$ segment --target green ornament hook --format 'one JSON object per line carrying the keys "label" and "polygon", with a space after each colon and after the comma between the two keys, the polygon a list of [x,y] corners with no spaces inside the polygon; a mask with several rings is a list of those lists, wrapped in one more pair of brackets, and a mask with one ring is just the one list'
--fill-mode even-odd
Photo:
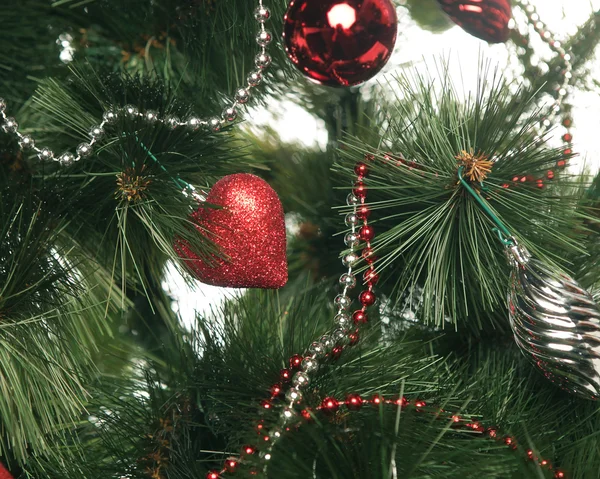
{"label": "green ornament hook", "polygon": [[[470,193],[492,220],[496,226],[492,231],[497,234],[500,241],[506,246],[510,246],[514,245],[514,240],[512,234],[493,211],[487,203],[478,192],[475,191],[467,181],[463,177],[464,166],[460,166],[458,170],[458,178],[465,189]],[[481,182],[480,184],[483,191],[487,191],[487,187]]]}

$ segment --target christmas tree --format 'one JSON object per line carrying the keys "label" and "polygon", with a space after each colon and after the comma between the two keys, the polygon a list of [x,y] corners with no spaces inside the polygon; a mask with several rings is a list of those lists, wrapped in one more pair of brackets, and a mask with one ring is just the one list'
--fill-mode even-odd
{"label": "christmas tree", "polygon": [[600,176],[594,163],[598,74],[594,64],[600,39],[595,1],[487,0],[216,0],[6,0],[0,8],[0,356],[0,479],[349,478],[600,478],[597,399],[600,394]]}

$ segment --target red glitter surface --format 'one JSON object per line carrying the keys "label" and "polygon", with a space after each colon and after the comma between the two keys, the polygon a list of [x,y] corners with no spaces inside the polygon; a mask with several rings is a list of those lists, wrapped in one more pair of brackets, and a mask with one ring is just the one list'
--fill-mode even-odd
{"label": "red glitter surface", "polygon": [[350,86],[364,82],[380,71],[390,58],[396,40],[397,28],[397,19],[394,4],[389,0],[292,0],[285,17],[284,36],[286,52],[295,66],[307,76],[319,83],[331,86]]}
{"label": "red glitter surface", "polygon": [[200,207],[191,217],[199,232],[217,244],[225,258],[216,258],[208,264],[195,254],[186,243],[180,241],[175,243],[175,249],[191,271],[199,280],[207,284],[226,287],[275,289],[281,287],[287,282],[286,233],[283,207],[275,191],[262,179],[254,175],[242,173],[228,176],[218,181],[211,190],[207,198],[207,203],[220,206],[222,209],[206,208]]}
{"label": "red glitter surface", "polygon": [[509,21],[512,15],[511,4],[510,0],[438,0],[443,10],[450,16],[453,21],[471,35],[491,43],[502,43],[508,40],[510,33],[508,26]]}
{"label": "red glitter surface", "polygon": [[13,477],[5,467],[0,463],[0,479],[13,479]]}

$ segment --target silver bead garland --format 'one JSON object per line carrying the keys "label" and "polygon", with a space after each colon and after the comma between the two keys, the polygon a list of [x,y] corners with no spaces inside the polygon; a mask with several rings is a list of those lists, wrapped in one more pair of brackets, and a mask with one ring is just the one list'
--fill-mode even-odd
{"label": "silver bead garland", "polygon": [[174,130],[181,127],[185,127],[193,131],[204,129],[217,132],[237,118],[238,106],[248,103],[252,95],[251,90],[261,84],[263,77],[263,71],[271,65],[271,58],[267,49],[274,36],[266,29],[265,24],[271,17],[270,10],[263,5],[263,0],[258,0],[258,5],[254,12],[254,17],[259,27],[255,40],[260,49],[255,57],[256,70],[249,74],[246,81],[246,85],[239,88],[228,106],[224,108],[222,115],[208,118],[193,116],[185,120],[180,119],[172,115],[161,117],[154,109],[142,112],[134,105],[127,105],[120,109],[115,107],[110,108],[104,112],[102,122],[89,130],[90,140],[79,145],[74,155],[68,151],[59,156],[47,148],[41,148],[37,147],[33,138],[18,131],[18,124],[15,119],[6,115],[6,101],[0,97],[0,127],[6,133],[16,136],[21,150],[34,150],[40,159],[48,161],[53,160],[62,165],[69,165],[91,155],[94,149],[94,145],[104,136],[105,128],[116,123],[118,119],[122,116],[132,119],[139,118],[151,125],[160,123]]}

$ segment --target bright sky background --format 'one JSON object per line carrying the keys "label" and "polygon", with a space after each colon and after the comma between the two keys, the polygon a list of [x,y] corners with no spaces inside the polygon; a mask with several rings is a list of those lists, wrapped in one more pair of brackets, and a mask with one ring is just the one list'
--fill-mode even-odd
{"label": "bright sky background", "polygon": [[[479,60],[482,56],[510,75],[519,63],[511,57],[509,49],[503,44],[490,46],[455,27],[441,34],[433,34],[423,30],[412,22],[405,9],[399,7],[400,34],[393,57],[384,71],[370,82],[381,81],[400,64],[410,62],[418,69],[425,67],[426,62],[444,57],[450,59],[451,74],[458,84],[465,84],[465,90],[476,85]],[[327,135],[323,123],[292,102],[284,102],[284,104],[271,105],[267,108],[251,110],[246,117],[256,128],[267,124],[275,128],[284,142],[294,142],[314,148],[324,148],[327,142]],[[584,164],[595,171],[600,170],[600,95],[596,92],[575,92],[569,100],[573,105],[575,151],[581,154],[580,159],[573,162],[571,168],[579,172]],[[555,33],[555,38],[562,41],[588,19],[593,11],[600,9],[600,0],[530,0],[536,7],[541,20]],[[177,301],[175,306],[185,324],[193,325],[195,310],[208,311],[228,295],[236,294],[236,290],[227,290],[211,287],[198,283],[191,289],[173,268],[169,272],[169,280],[165,285]],[[600,82],[600,64],[596,58],[591,62],[590,68]],[[281,112],[286,114],[274,118],[272,111]],[[562,135],[562,129],[557,129],[557,136]]]}

